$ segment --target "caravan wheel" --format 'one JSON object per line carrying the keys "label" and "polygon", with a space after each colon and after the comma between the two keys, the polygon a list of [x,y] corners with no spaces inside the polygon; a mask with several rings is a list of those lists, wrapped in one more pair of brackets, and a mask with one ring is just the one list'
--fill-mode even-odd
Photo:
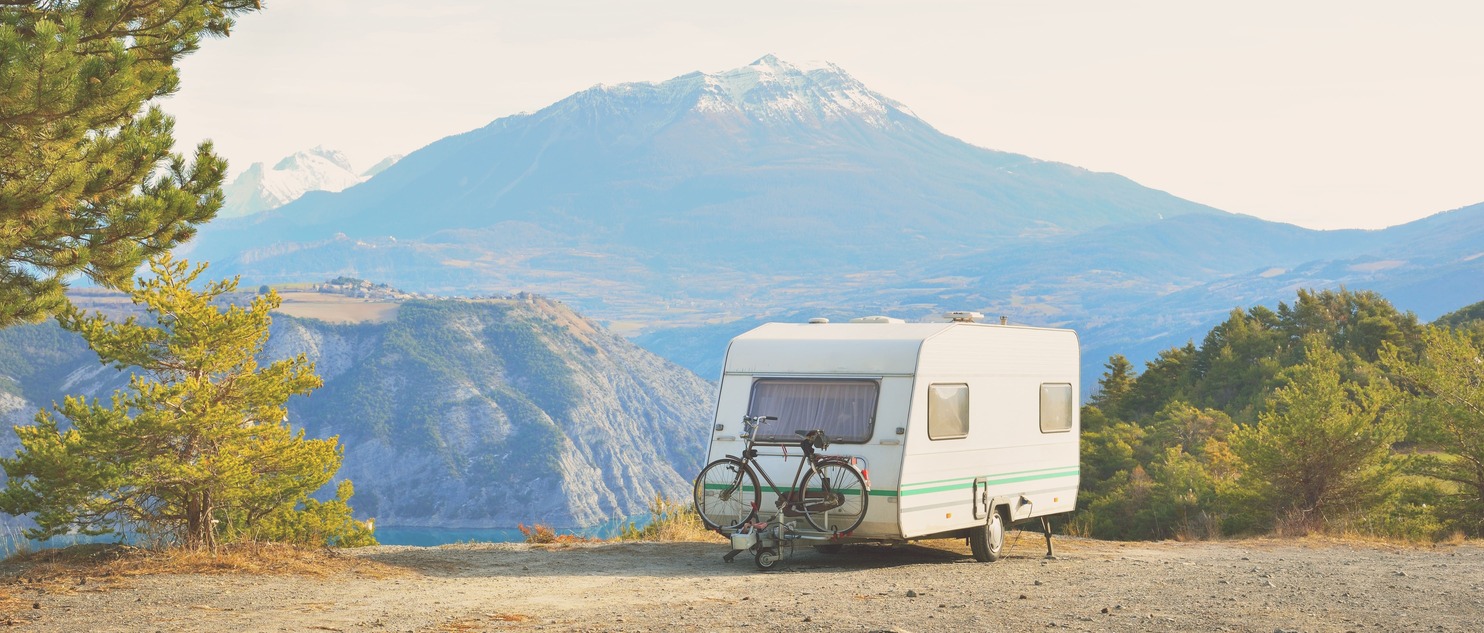
{"label": "caravan wheel", "polygon": [[780,559],[779,552],[771,548],[760,548],[755,555],[755,563],[758,568],[765,571],[773,569],[777,564]]}
{"label": "caravan wheel", "polygon": [[1004,542],[1005,530],[1001,515],[997,509],[991,512],[988,520],[985,525],[970,529],[969,542],[973,556],[978,562],[993,562],[1000,559]]}

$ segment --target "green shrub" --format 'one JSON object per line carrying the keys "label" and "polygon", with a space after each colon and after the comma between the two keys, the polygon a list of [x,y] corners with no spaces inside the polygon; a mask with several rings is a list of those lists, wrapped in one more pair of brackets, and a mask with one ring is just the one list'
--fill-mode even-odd
{"label": "green shrub", "polygon": [[353,518],[348,502],[353,493],[353,484],[347,479],[338,484],[335,500],[322,502],[311,498],[304,501],[297,507],[280,510],[260,521],[251,537],[255,540],[282,542],[309,546],[358,547],[378,545],[371,526]]}

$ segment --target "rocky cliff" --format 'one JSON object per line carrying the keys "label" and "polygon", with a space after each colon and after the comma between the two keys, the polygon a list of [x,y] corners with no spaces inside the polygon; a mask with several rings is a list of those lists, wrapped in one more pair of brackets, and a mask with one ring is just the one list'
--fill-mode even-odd
{"label": "rocky cliff", "polygon": [[[701,463],[713,396],[710,383],[608,332],[557,302],[530,295],[506,299],[413,301],[401,304],[395,321],[339,325],[278,315],[264,356],[276,358],[304,352],[314,362],[326,385],[307,397],[290,400],[290,421],[316,437],[338,436],[346,454],[338,477],[354,480],[356,513],[385,525],[456,527],[497,527],[537,521],[558,526],[582,526],[640,513],[655,494],[683,495]],[[0,417],[10,424],[28,422],[39,406],[70,394],[103,395],[122,384],[120,373],[102,365],[76,338],[49,324],[0,331],[0,377]],[[0,450],[9,455],[16,445],[13,433],[0,433]]]}

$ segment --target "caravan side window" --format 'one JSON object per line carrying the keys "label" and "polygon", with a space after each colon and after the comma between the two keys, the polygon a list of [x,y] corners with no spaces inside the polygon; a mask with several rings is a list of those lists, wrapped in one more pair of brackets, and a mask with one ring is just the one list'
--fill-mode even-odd
{"label": "caravan side window", "polygon": [[1069,432],[1072,427],[1072,385],[1068,383],[1041,383],[1040,388],[1040,428],[1043,433],[1060,432]]}
{"label": "caravan side window", "polygon": [[967,384],[932,384],[928,390],[928,433],[931,440],[955,439],[967,437],[969,429],[969,390]]}
{"label": "caravan side window", "polygon": [[874,380],[787,379],[761,378],[754,381],[748,415],[765,415],[779,418],[762,427],[756,439],[762,442],[796,442],[800,440],[795,430],[822,429],[833,443],[865,443],[872,437],[880,384]]}

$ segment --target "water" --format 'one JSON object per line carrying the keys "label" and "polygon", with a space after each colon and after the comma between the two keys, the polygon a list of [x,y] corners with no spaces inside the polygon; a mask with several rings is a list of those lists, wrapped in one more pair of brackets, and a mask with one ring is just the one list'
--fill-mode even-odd
{"label": "water", "polygon": [[[377,525],[374,534],[380,544],[393,545],[433,546],[456,543],[479,542],[501,543],[525,541],[525,536],[516,528],[445,528],[389,526]],[[20,551],[34,551],[42,549],[61,548],[83,543],[100,543],[131,542],[130,538],[121,538],[116,534],[96,536],[64,535],[41,541],[25,539],[18,527],[0,525],[0,559]],[[601,539],[616,537],[630,523],[642,529],[651,517],[645,515],[628,519],[617,519],[585,528],[560,528],[553,530],[558,534]]]}
{"label": "water", "polygon": [[0,529],[0,558],[7,557],[19,552],[34,551],[48,549],[58,549],[81,544],[130,542],[128,538],[123,539],[117,534],[90,536],[75,534],[62,535],[43,540],[36,540],[28,539],[21,533],[21,529],[13,526],[6,526]]}
{"label": "water", "polygon": [[[516,528],[446,528],[390,526],[377,525],[374,534],[380,545],[391,545],[433,546],[456,543],[479,542],[503,543],[512,542],[523,542],[526,536]],[[617,519],[586,528],[558,528],[553,531],[560,535],[573,535],[586,538],[608,539],[618,535],[627,524],[633,522],[637,528],[642,528],[648,520],[647,516],[631,519]]]}

